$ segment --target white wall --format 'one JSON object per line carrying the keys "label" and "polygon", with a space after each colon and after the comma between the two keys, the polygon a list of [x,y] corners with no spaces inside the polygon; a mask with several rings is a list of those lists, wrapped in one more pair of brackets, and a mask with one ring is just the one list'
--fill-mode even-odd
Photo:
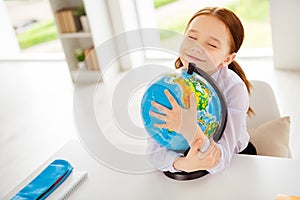
{"label": "white wall", "polygon": [[272,33],[273,47],[273,51],[274,67],[278,69],[283,69],[300,70],[300,8],[300,0],[270,0],[270,12]]}
{"label": "white wall", "polygon": [[0,0],[0,46],[0,59],[2,56],[2,58],[14,56],[20,53],[20,48],[18,43],[12,26],[9,20],[6,8],[4,3],[3,0]]}
{"label": "white wall", "polygon": [[120,51],[120,49],[125,49],[132,50],[127,52],[128,53],[119,58],[121,65],[121,70],[125,70],[139,66],[144,62],[144,53],[142,50],[138,50],[134,51],[132,46],[141,40],[141,35],[139,35],[135,38],[131,37],[134,35],[129,31],[133,31],[141,28],[139,18],[138,20],[137,6],[137,2],[142,2],[148,6],[149,6],[149,3],[152,3],[152,0],[107,0],[111,20],[113,29],[115,35],[122,35],[126,41],[120,42],[117,43],[117,47]]}

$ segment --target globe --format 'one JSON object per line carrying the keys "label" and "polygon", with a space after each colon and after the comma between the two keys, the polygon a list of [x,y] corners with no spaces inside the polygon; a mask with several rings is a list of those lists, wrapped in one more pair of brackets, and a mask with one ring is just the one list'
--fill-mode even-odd
{"label": "globe", "polygon": [[186,150],[189,148],[189,144],[182,134],[171,130],[158,128],[153,125],[156,123],[164,123],[164,122],[150,115],[149,112],[152,111],[160,113],[156,108],[152,106],[151,102],[155,101],[160,104],[171,109],[171,105],[164,92],[166,88],[176,100],[179,105],[184,108],[189,108],[190,94],[194,93],[195,95],[197,106],[197,122],[206,136],[211,137],[216,141],[219,140],[223,132],[225,125],[227,112],[223,96],[215,83],[211,77],[203,71],[195,67],[191,70],[183,70],[179,73],[169,73],[163,74],[149,85],[146,89],[141,102],[141,115],[146,130],[151,137],[159,144],[172,150],[179,151]]}

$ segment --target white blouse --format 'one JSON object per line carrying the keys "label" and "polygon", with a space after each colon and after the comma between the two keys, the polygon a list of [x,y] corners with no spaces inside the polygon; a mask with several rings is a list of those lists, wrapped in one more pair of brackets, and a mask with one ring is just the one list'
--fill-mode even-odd
{"label": "white blouse", "polygon": [[[221,153],[221,157],[219,163],[214,167],[207,171],[212,174],[221,172],[229,166],[233,153],[239,153],[247,147],[249,140],[249,135],[247,131],[246,124],[247,111],[249,106],[249,98],[248,94],[247,89],[244,83],[236,73],[231,70],[227,66],[222,68],[210,76],[215,80],[218,85],[220,90],[223,94],[227,107],[227,122],[222,136],[218,142],[217,145]],[[150,162],[158,169],[163,171],[178,172],[177,170],[173,168],[173,163],[177,157],[184,155],[181,153],[170,150],[160,145],[151,138],[149,138],[148,141],[147,153],[148,153]],[[207,148],[209,141],[207,139],[204,145]]]}

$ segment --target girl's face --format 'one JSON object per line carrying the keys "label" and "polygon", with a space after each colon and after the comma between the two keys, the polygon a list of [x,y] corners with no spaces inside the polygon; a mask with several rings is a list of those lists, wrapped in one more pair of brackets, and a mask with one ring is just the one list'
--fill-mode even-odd
{"label": "girl's face", "polygon": [[185,38],[182,43],[180,49],[180,58],[185,68],[187,68],[189,62],[192,62],[196,64],[196,66],[205,71],[209,74],[213,74],[215,72],[220,68],[231,63],[235,57],[236,53],[230,53],[230,46],[231,36],[229,31],[224,23],[220,20],[215,17],[207,15],[200,15],[193,19],[185,33]]}

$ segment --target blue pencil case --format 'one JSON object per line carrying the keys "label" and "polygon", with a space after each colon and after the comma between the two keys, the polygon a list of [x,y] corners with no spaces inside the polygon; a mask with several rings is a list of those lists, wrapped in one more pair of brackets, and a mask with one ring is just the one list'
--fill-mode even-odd
{"label": "blue pencil case", "polygon": [[42,200],[49,196],[70,174],[72,172],[73,168],[70,164],[70,163],[65,160],[62,160],[58,159],[56,160],[55,160],[50,164],[36,177],[27,185],[16,194],[11,200],[21,200],[28,199],[37,200]]}

